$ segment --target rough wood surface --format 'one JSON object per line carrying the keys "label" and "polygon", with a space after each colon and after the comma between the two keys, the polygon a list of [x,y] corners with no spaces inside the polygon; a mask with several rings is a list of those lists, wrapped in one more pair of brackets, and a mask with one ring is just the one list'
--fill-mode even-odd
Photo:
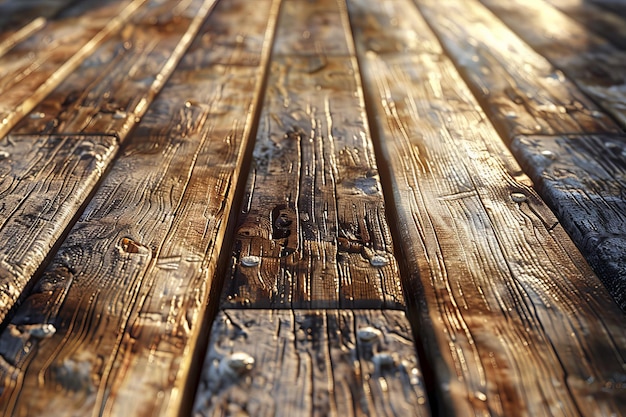
{"label": "rough wood surface", "polygon": [[[170,15],[185,12],[195,16],[192,23],[188,18],[181,27],[183,32],[172,36],[153,36],[154,43],[148,55],[143,48],[121,48],[129,51],[121,62],[131,64],[118,66],[117,70],[103,71],[99,66],[88,63],[85,70],[72,74],[69,86],[63,85],[44,102],[43,108],[38,108],[21,123],[22,129],[13,129],[17,133],[42,130],[64,130],[71,132],[69,137],[50,136],[10,136],[2,141],[5,159],[11,163],[3,174],[4,186],[2,203],[5,208],[0,223],[1,268],[0,309],[0,320],[3,320],[42,263],[88,197],[129,131],[143,113],[188,46],[214,1],[195,1],[176,9],[169,3],[150,4],[139,14],[145,25],[150,20],[169,19]],[[110,131],[93,122],[94,115],[102,115],[97,121],[108,120],[111,127],[109,136],[96,133],[90,136],[80,135],[76,125],[83,127],[81,133]],[[46,106],[69,106],[69,112],[42,113]],[[126,107],[119,107],[120,102],[126,104],[122,99],[127,99],[132,106],[129,114],[125,114]],[[66,97],[83,90],[76,103]],[[97,52],[95,62],[99,63],[109,55]],[[119,49],[124,39],[113,38],[114,46]],[[74,123],[74,128],[67,128],[58,120],[69,120],[68,124]],[[141,83],[128,79],[129,70]],[[87,77],[96,69],[98,77]],[[110,93],[110,99],[103,98],[104,92]],[[39,126],[52,126],[57,128],[46,129]],[[20,236],[20,245],[16,241],[16,236]]]}
{"label": "rough wood surface", "polygon": [[522,41],[496,17],[477,2],[454,0],[415,0],[430,26],[436,34],[491,120],[504,138],[509,139],[518,134],[539,134],[543,135],[596,132],[620,132],[619,127],[570,81],[559,71]]}
{"label": "rough wood surface", "polygon": [[593,99],[626,127],[626,55],[626,51],[618,49],[605,39],[594,34],[564,14],[539,0],[518,0],[503,2],[496,0],[480,0],[532,47],[549,60]]}
{"label": "rough wood surface", "polygon": [[0,3],[0,55],[4,54],[7,50],[26,37],[45,26],[47,20],[53,18],[77,0],[14,0],[12,1],[5,1]]}
{"label": "rough wood surface", "polygon": [[539,137],[518,137],[510,146],[526,172],[530,175],[544,200],[550,204],[566,229],[623,310],[626,310],[626,137],[604,135]]}
{"label": "rough wood surface", "polygon": [[[402,256],[407,302],[415,312],[417,333],[434,370],[442,415],[584,416],[607,415],[626,408],[626,319],[547,207],[533,191],[481,110],[449,60],[440,51],[408,53],[367,53],[368,32],[354,24],[357,48],[375,127],[389,169],[397,226],[394,232]],[[355,16],[389,13],[388,22],[409,19],[416,32],[407,32],[396,43],[408,42],[413,33],[432,45],[432,34],[408,1],[389,1],[378,7],[376,2],[357,0],[348,3]]]}
{"label": "rough wood surface", "polygon": [[0,140],[0,323],[4,319],[24,290],[32,277],[96,184],[104,169],[113,158],[118,145],[115,138],[107,136],[8,136]]}
{"label": "rough wood surface", "polygon": [[193,413],[194,417],[229,415],[275,416],[430,416],[426,393],[408,321],[402,311],[360,310],[252,310],[226,310],[218,314],[211,333],[211,342]]}
{"label": "rough wood surface", "polygon": [[116,135],[122,143],[130,130],[134,127],[168,79],[190,44],[216,0],[169,1],[153,0],[147,2],[124,26],[120,32],[107,40],[97,49],[26,117],[13,129],[11,133],[28,133],[58,134],[62,132]]}
{"label": "rough wood surface", "polygon": [[146,0],[119,0],[115,2],[105,2],[94,4],[87,10],[76,16],[70,13],[68,17],[51,22],[44,28],[18,44],[0,58],[0,136],[4,136],[24,116],[88,57],[100,43],[119,30],[133,14]]}
{"label": "rough wood surface", "polygon": [[[616,46],[623,50],[626,49],[626,15],[620,15],[611,12],[590,1],[568,0],[547,0],[549,4],[557,8],[579,22],[586,28],[596,33],[609,40]],[[624,8],[626,11],[626,3],[624,3]]]}
{"label": "rough wood surface", "polygon": [[[303,51],[292,32],[278,30],[276,42],[282,55],[274,53],[254,151],[252,172],[247,184],[245,200],[236,231],[232,276],[226,282],[223,305],[256,308],[381,308],[403,308],[400,280],[394,256],[373,149],[368,130],[356,66],[351,56],[328,56],[312,47]],[[325,26],[344,22],[345,10],[334,0],[320,2],[301,2],[297,8],[290,6],[283,8],[278,26],[295,19],[294,14],[311,15],[315,13],[339,16],[307,26],[307,45],[322,44],[333,50],[350,50],[348,31],[344,25],[341,39]]]}
{"label": "rough wood surface", "polygon": [[[252,127],[263,75],[269,55],[271,35],[256,53],[256,65],[245,64],[248,34],[255,43],[265,32],[272,34],[278,7],[267,1],[221,1],[190,49],[190,61],[185,60],[151,107],[89,205],[34,288],[0,337],[1,368],[3,385],[0,408],[5,415],[130,415],[137,416],[176,415],[187,406],[185,397],[194,394],[186,385],[197,369],[193,361],[207,306],[210,288],[220,252],[247,141]],[[215,54],[199,54],[208,39],[223,47]]]}

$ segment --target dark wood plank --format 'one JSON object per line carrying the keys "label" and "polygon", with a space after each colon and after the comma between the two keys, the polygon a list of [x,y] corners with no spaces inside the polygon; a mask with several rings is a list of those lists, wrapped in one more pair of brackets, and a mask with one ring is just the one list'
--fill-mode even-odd
{"label": "dark wood plank", "polygon": [[626,71],[626,52],[616,48],[606,40],[592,33],[586,28],[544,2],[539,0],[501,2],[492,0],[481,1],[532,47],[549,60],[603,108],[620,122],[626,128]]}
{"label": "dark wood plank", "polygon": [[[278,30],[271,69],[253,156],[253,170],[248,181],[243,209],[237,226],[232,276],[226,282],[223,306],[257,308],[403,308],[404,303],[389,230],[385,217],[384,204],[372,145],[364,113],[361,90],[353,57],[325,55],[324,51],[302,50],[292,32]],[[327,25],[337,25],[345,20],[345,11],[336,0],[305,2],[283,8],[278,25],[297,19],[297,15],[309,16],[318,13],[331,16],[326,23],[318,19],[303,27],[294,28],[299,35],[305,29],[308,45],[324,44],[330,50],[350,50],[350,37],[345,25],[341,39]]]}
{"label": "dark wood plank", "polygon": [[[547,0],[549,4],[557,8],[577,21],[587,28],[591,30],[612,42],[616,46],[624,50],[626,49],[626,15],[620,15],[611,12],[590,1],[568,0]],[[626,11],[626,3],[624,3],[624,8]]]}
{"label": "dark wood plank", "polygon": [[543,199],[550,204],[564,226],[622,309],[626,310],[626,136],[597,135],[593,136],[518,137],[511,144],[513,152],[532,179]]}
{"label": "dark wood plank", "polygon": [[110,36],[120,30],[133,13],[144,4],[146,0],[120,0],[115,2],[105,2],[98,5],[94,5],[83,14],[51,22],[44,28],[18,44],[0,58],[0,137],[6,135],[15,124],[32,110],[37,104],[90,55],[97,46]]}
{"label": "dark wood plank", "polygon": [[212,343],[206,357],[206,370],[201,381],[194,409],[194,416],[242,415],[265,416],[290,416],[303,415],[318,416],[341,415],[348,416],[365,415],[388,416],[429,416],[424,384],[414,347],[410,326],[403,312],[374,310],[252,310],[226,310],[219,313],[211,333]]}
{"label": "dark wood plank", "polygon": [[[0,396],[0,413],[35,416],[57,411],[57,415],[175,415],[191,405],[187,398],[196,391],[186,386],[198,369],[193,362],[209,300],[209,293],[223,241],[246,146],[253,125],[264,72],[269,58],[272,32],[278,5],[267,1],[240,1],[220,2],[190,49],[192,60],[183,62],[151,107],[100,188],[34,288],[0,338],[3,390]],[[254,66],[243,53],[249,35],[255,42],[263,32],[268,34]],[[202,62],[198,50],[206,51],[205,38],[222,46],[218,54],[205,54]]]}
{"label": "dark wood plank", "polygon": [[161,90],[185,52],[216,0],[196,0],[180,2],[162,1],[149,1],[126,23],[122,31],[112,36],[99,47],[25,118],[13,128],[12,133],[43,134],[74,133],[116,135],[122,143],[147,110],[157,93]]}
{"label": "dark wood plank", "polygon": [[[181,57],[213,4],[212,0],[197,0],[175,8],[171,3],[148,4],[139,14],[139,20],[143,25],[161,29],[160,25],[149,22],[163,20],[169,22],[173,13],[181,20],[181,31],[167,32],[161,36],[152,33],[153,44],[151,48],[126,48],[121,46],[127,39],[113,37],[116,47],[125,51],[120,59],[111,61],[118,65],[117,70],[105,71],[91,61],[76,74],[70,77],[69,87],[66,82],[52,96],[44,101],[44,107],[35,109],[13,133],[23,133],[33,130],[66,130],[73,136],[62,141],[58,136],[16,136],[6,139],[5,153],[10,156],[13,166],[6,172],[3,202],[7,208],[0,222],[0,245],[3,249],[0,262],[3,266],[1,297],[5,301],[0,308],[0,320],[3,320],[61,235],[66,231],[80,206],[84,203],[129,131],[138,121]],[[83,156],[85,162],[95,157],[95,165],[82,174],[64,172],[63,166],[73,167]],[[50,102],[57,106],[64,101],[70,109],[55,118],[41,112]],[[95,53],[97,64],[110,57],[110,46]],[[86,139],[76,133],[98,132],[108,130],[101,145],[96,142],[102,134],[94,133]],[[66,97],[84,89],[77,105]],[[86,124],[82,129],[63,128],[72,122]],[[130,111],[122,116],[119,103],[128,104]],[[109,121],[110,131],[92,121],[97,118],[98,122]],[[142,82],[135,82],[128,77],[129,72]],[[115,95],[108,100],[102,96],[106,92]],[[55,124],[59,129],[37,128]],[[100,105],[100,99],[117,110]],[[183,20],[182,13],[190,14],[190,19]],[[96,151],[86,149],[85,140]],[[21,244],[15,242],[15,236],[20,236]],[[145,38],[131,40],[146,43]],[[85,156],[75,149],[83,149]],[[58,120],[69,120],[66,125]],[[133,34],[133,27],[126,27]],[[53,190],[49,183],[56,184]],[[49,206],[41,205],[47,201]]]}
{"label": "dark wood plank", "polygon": [[[626,407],[623,385],[626,378],[626,322],[624,316],[544,203],[533,191],[512,158],[453,65],[441,51],[406,53],[367,53],[368,36],[376,30],[362,30],[355,24],[356,43],[374,127],[389,168],[389,185],[396,210],[394,234],[402,257],[407,301],[415,315],[421,341],[433,370],[442,415],[552,415],[575,416],[608,415]],[[406,42],[416,33],[433,45],[432,34],[409,1],[398,0],[381,3],[353,0],[348,8],[356,17],[388,13],[387,21],[409,19],[415,31],[406,33]],[[455,8],[445,9],[449,2],[443,1],[438,5],[454,17]]]}
{"label": "dark wood plank", "polygon": [[66,8],[70,6],[78,0],[14,0],[0,3],[0,56],[11,47],[26,37],[45,26],[47,20],[53,18]]}
{"label": "dark wood plank", "polygon": [[454,0],[439,2],[428,0],[417,0],[419,8],[475,95],[504,139],[511,138],[518,134],[558,134],[594,132],[620,132],[619,127],[559,71],[522,41],[498,19],[480,5]]}
{"label": "dark wood plank", "polygon": [[2,165],[0,176],[0,320],[4,320],[30,280],[87,197],[112,159],[118,147],[117,139],[109,136],[8,136],[0,140],[0,161]]}

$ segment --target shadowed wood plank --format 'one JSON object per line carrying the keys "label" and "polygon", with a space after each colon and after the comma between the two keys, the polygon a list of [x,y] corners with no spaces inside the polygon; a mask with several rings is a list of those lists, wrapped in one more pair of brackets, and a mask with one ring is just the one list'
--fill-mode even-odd
{"label": "shadowed wood plank", "polygon": [[[253,166],[236,232],[232,275],[226,282],[223,306],[257,308],[381,308],[403,308],[401,286],[385,216],[383,198],[364,111],[360,87],[353,58],[349,56],[327,56],[322,52],[307,51],[302,57],[294,35],[288,31],[278,31],[276,45],[282,45],[278,51],[289,55],[274,55],[253,156]],[[322,44],[333,50],[351,50],[346,27],[340,39],[325,26],[345,21],[345,12],[337,1],[328,0],[321,3],[305,2],[283,8],[278,26],[298,18],[292,14],[312,15],[316,13],[331,16],[326,24],[305,26],[308,45]],[[335,48],[334,43],[344,44]]]}
{"label": "shadowed wood plank", "polygon": [[26,37],[45,26],[47,19],[53,18],[57,15],[65,8],[70,6],[78,0],[14,0],[0,3],[0,55],[2,55],[8,50]]}
{"label": "shadowed wood plank", "polygon": [[626,16],[621,16],[606,10],[590,1],[570,0],[546,0],[552,5],[576,20],[588,29],[593,31],[611,41],[613,44],[622,49],[626,49]]}
{"label": "shadowed wood plank", "polygon": [[[9,136],[5,141],[4,152],[15,165],[5,173],[6,186],[2,202],[6,207],[4,215],[0,220],[0,243],[5,243],[0,262],[4,272],[0,281],[4,287],[0,292],[3,302],[0,308],[0,320],[4,318],[52,248],[74,218],[79,207],[84,203],[118,149],[120,141],[124,140],[129,130],[146,110],[147,106],[169,75],[196,33],[213,2],[196,0],[182,10],[172,9],[172,4],[157,7],[150,3],[145,11],[140,12],[141,19],[156,20],[185,11],[196,16],[191,25],[186,20],[183,33],[170,39],[166,36],[154,36],[160,49],[144,62],[141,48],[133,49],[124,58],[131,63],[131,68],[120,65],[120,71],[105,72],[102,78],[83,79],[84,73],[70,77],[79,85],[73,85],[77,91],[86,90],[81,98],[97,97],[96,102],[103,99],[102,94],[106,92],[129,99],[140,111],[119,117],[109,109],[86,104],[69,114],[76,119],[90,121],[89,114],[105,111],[103,118],[118,128],[106,136],[91,135],[88,139],[73,134],[62,141],[59,136]],[[58,120],[36,111],[29,115],[24,124],[26,130],[45,118],[51,124]],[[71,171],[68,179],[64,166],[76,168],[76,160],[87,161],[94,158],[94,167],[83,166],[84,174]],[[138,83],[128,80],[128,70],[143,82]],[[89,124],[83,131],[97,131],[108,130],[94,128]],[[155,65],[164,55],[170,59]],[[115,92],[122,88],[130,97]],[[107,103],[116,106],[115,99],[111,98]],[[57,95],[53,94],[52,101],[59,103]],[[120,48],[123,41],[121,37],[116,42]],[[19,235],[21,244],[14,241]],[[94,67],[87,65],[87,73]],[[96,66],[97,72],[102,73],[102,69]],[[52,190],[49,183],[56,184]],[[102,137],[102,144],[97,142]]]}
{"label": "shadowed wood plank", "polygon": [[512,143],[511,148],[524,169],[534,181],[539,192],[547,203],[551,205],[566,229],[623,310],[626,310],[626,136],[597,135],[592,136],[518,137]]}
{"label": "shadowed wood plank", "polygon": [[300,415],[323,416],[335,415],[344,416],[366,415],[387,416],[429,416],[424,384],[416,355],[408,321],[402,311],[352,310],[226,310],[219,313],[211,333],[211,343],[205,363],[205,371],[201,380],[193,413],[194,417],[245,414],[256,416],[291,416]]}
{"label": "shadowed wood plank", "polygon": [[593,132],[620,132],[619,127],[558,70],[523,42],[497,18],[477,2],[450,0],[437,1],[431,0],[415,0],[432,29],[437,35],[491,120],[504,138],[511,138],[517,134],[540,134],[544,135]]}
{"label": "shadowed wood plank", "polygon": [[504,2],[488,0],[481,1],[533,48],[549,60],[579,86],[586,93],[626,127],[626,56],[626,52],[616,48],[606,40],[594,34],[559,11],[540,0],[514,1]]}
{"label": "shadowed wood plank", "polygon": [[17,45],[0,58],[0,136],[4,136],[20,119],[31,111],[36,105],[89,56],[98,45],[121,28],[129,18],[146,0],[127,0],[114,2],[105,2],[95,5],[78,16],[71,16],[51,22],[42,30]]}
{"label": "shadowed wood plank", "polygon": [[117,140],[109,136],[8,136],[0,140],[0,244],[0,322],[3,320],[59,238],[95,185],[117,150]]}
{"label": "shadowed wood plank", "polygon": [[623,0],[588,0],[592,3],[605,8],[612,11],[620,16],[626,16],[626,4],[624,4]]}
{"label": "shadowed wood plank", "polygon": [[130,130],[134,127],[168,79],[200,28],[203,21],[213,6],[215,0],[195,0],[184,2],[153,0],[147,2],[124,26],[121,32],[107,40],[72,73],[25,118],[13,129],[11,133],[42,133],[47,134],[65,132],[89,134],[97,133],[115,135],[123,142]]}
{"label": "shadowed wood plank", "polygon": [[[149,110],[89,205],[58,251],[43,276],[0,337],[1,371],[4,385],[0,400],[0,410],[6,414],[30,415],[101,415],[174,416],[191,407],[187,397],[195,392],[186,385],[199,370],[192,364],[207,308],[213,275],[219,258],[245,150],[253,124],[264,71],[267,64],[278,3],[241,1],[219,2],[191,49],[192,61],[184,62]],[[262,49],[256,50],[258,65],[247,65],[241,51],[252,49],[245,45],[249,33],[255,42],[263,32],[268,34]],[[205,48],[205,36],[220,45],[231,45],[231,58],[225,47],[199,61],[197,51]]]}
{"label": "shadowed wood plank", "polygon": [[[490,124],[455,69],[442,52],[390,53],[367,53],[367,32],[355,24],[356,44],[375,127],[389,167],[390,186],[397,218],[396,241],[402,254],[407,303],[415,308],[416,328],[438,383],[437,392],[444,415],[586,416],[607,415],[626,407],[626,320],[552,214],[530,187]],[[349,1],[354,16],[389,13],[388,18],[409,19],[418,34],[427,39],[433,35],[408,1],[389,1],[380,6],[363,0]]]}

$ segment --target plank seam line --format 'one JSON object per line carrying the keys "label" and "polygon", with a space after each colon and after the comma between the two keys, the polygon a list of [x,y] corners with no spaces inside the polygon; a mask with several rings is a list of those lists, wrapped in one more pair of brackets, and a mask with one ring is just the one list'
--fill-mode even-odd
{"label": "plank seam line", "polygon": [[[354,30],[347,5],[348,0],[339,0],[343,3],[342,16],[349,36],[351,49],[354,54],[352,58],[355,64],[355,70],[361,92],[366,119],[366,124],[371,138],[383,195],[385,214],[392,236],[402,237],[397,209],[398,205],[394,195],[393,178],[389,164],[380,164],[379,162],[388,160],[379,134],[378,123],[375,112],[375,107],[371,89],[363,83],[363,75],[362,56],[357,53],[354,38]],[[415,350],[421,367],[428,401],[433,417],[440,414],[439,405],[445,401],[445,397],[435,387],[440,386],[436,373],[430,362],[424,340],[435,337],[432,330],[421,328],[420,317],[428,317],[428,313],[424,311],[427,307],[412,303],[413,297],[404,296],[404,311],[411,328]],[[393,252],[398,264],[398,273],[403,295],[409,291],[409,283],[414,283],[414,291],[423,293],[422,282],[418,279],[407,279],[413,274],[402,252],[401,245],[394,245],[392,239]],[[428,334],[422,335],[425,331]]]}

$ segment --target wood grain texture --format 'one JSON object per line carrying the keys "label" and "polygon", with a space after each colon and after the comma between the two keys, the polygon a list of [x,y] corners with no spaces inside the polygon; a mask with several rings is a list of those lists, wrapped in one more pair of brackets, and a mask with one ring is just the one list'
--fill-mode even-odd
{"label": "wood grain texture", "polygon": [[521,40],[496,17],[477,2],[452,0],[416,0],[420,10],[450,56],[494,125],[506,140],[518,134],[540,134],[544,135],[595,132],[619,132],[620,128],[609,117],[558,70]]}
{"label": "wood grain texture", "polygon": [[[356,44],[375,127],[388,166],[397,227],[394,231],[406,275],[405,294],[417,320],[414,324],[436,376],[438,396],[442,415],[563,416],[609,415],[626,407],[626,322],[624,316],[547,207],[533,191],[483,113],[451,63],[442,53],[368,53],[363,40],[367,33],[354,24]],[[388,1],[378,8],[373,1],[353,0],[348,9],[357,16],[385,12],[398,19],[410,19],[416,32],[427,39],[430,32],[408,1]]]}
{"label": "wood grain texture", "polygon": [[622,126],[626,127],[626,60],[626,51],[617,49],[605,39],[594,34],[561,12],[551,7],[541,0],[504,2],[489,0],[480,0],[533,48],[549,60],[603,108],[620,122]]}
{"label": "wood grain texture", "polygon": [[[137,416],[176,415],[184,409],[188,380],[197,369],[192,362],[207,306],[210,288],[223,240],[246,145],[252,128],[278,7],[268,1],[251,2],[243,1],[220,2],[190,50],[204,49],[204,35],[233,46],[230,66],[205,62],[197,69],[175,71],[170,85],[161,92],[87,208],[54,257],[43,276],[0,337],[2,381],[0,412],[9,415],[130,415]],[[256,40],[260,33],[269,33],[262,49],[257,50],[258,65],[238,64],[236,57],[249,33]],[[227,21],[240,21],[242,15],[247,17],[239,28]]]}
{"label": "wood grain texture", "polygon": [[414,346],[408,321],[402,311],[360,310],[246,310],[222,310],[215,321],[211,334],[212,342],[205,363],[205,371],[201,380],[193,413],[194,417],[228,415],[283,416],[309,415],[314,416],[430,416],[424,384]]}
{"label": "wood grain texture", "polygon": [[0,323],[4,319],[44,260],[91,191],[112,159],[118,147],[116,138],[104,136],[8,136],[0,140],[0,244]]}
{"label": "wood grain texture", "polygon": [[[247,184],[245,200],[236,231],[232,276],[226,282],[223,306],[230,308],[237,306],[252,308],[403,308],[404,303],[389,230],[385,217],[384,203],[372,145],[365,117],[361,91],[353,58],[349,56],[309,55],[310,51],[301,56],[302,51],[291,32],[278,30],[274,53],[254,151],[252,172]],[[334,50],[333,43],[342,43],[345,50],[350,49],[348,31],[339,39],[324,26],[307,26],[307,42],[323,44]],[[298,8],[288,7],[282,9],[278,26],[297,18],[293,14],[311,15],[322,6],[315,2],[300,2]],[[325,24],[337,24],[345,14],[338,2],[324,1],[325,14],[339,15]],[[286,51],[286,44],[292,45],[293,55],[277,55]]]}
{"label": "wood grain texture", "polygon": [[626,136],[591,135],[587,136],[519,137],[512,142],[511,148],[526,172],[530,175],[543,199],[552,207],[563,225],[622,309],[626,310]]}
{"label": "wood grain texture", "polygon": [[5,1],[0,3],[0,55],[4,54],[6,51],[29,35],[45,26],[47,20],[53,18],[66,8],[70,6],[78,0],[14,0],[12,1]]}
{"label": "wood grain texture", "polygon": [[98,45],[121,28],[129,18],[146,0],[118,0],[98,3],[77,16],[71,14],[65,19],[60,19],[50,23],[44,28],[14,47],[0,58],[0,136],[6,135],[15,124],[23,117],[89,56]]}
{"label": "wood grain texture", "polygon": [[[617,47],[623,50],[626,50],[626,15],[620,15],[613,13],[590,1],[568,0],[547,0],[548,3],[574,19],[584,26],[588,30],[590,30],[610,41]],[[624,8],[626,11],[626,3]]]}
{"label": "wood grain texture", "polygon": [[[87,65],[87,72],[91,69],[103,74],[102,78],[82,79],[87,74],[79,72],[70,78],[76,80],[75,91],[86,90],[82,95],[81,106],[72,107],[70,121],[89,125],[81,131],[100,131],[108,129],[93,128],[89,114],[103,112],[105,116],[99,119],[107,119],[117,126],[109,135],[78,136],[78,129],[68,129],[72,136],[19,136],[13,135],[3,140],[2,153],[11,164],[3,174],[4,185],[2,196],[4,214],[0,220],[0,241],[3,247],[0,262],[3,271],[1,297],[0,320],[3,320],[59,238],[65,231],[111,161],[128,131],[145,111],[148,104],[168,76],[195,34],[213,2],[195,1],[190,6],[182,3],[182,11],[195,15],[195,25],[185,20],[183,33],[171,40],[164,36],[155,38],[159,48],[144,62],[141,47],[136,54],[130,53],[124,58],[132,63],[130,68],[120,65],[121,71],[104,72],[96,65]],[[117,116],[121,110],[111,111],[98,103],[106,92],[115,95],[107,103],[115,106],[117,99],[130,97],[115,93],[120,90],[129,94],[135,108],[143,106],[141,113],[130,112],[130,115]],[[170,4],[160,3],[160,8],[151,3],[139,14],[147,26],[147,19],[154,20],[182,12]],[[40,123],[44,126],[63,118],[64,112],[56,119],[42,114],[38,109],[25,118],[24,130],[35,129]],[[134,84],[128,78],[128,70],[143,82]],[[68,104],[68,100],[59,100],[58,94],[52,94],[52,102]],[[189,39],[180,51],[179,42],[186,33]],[[95,103],[85,104],[88,99],[95,97]],[[113,38],[119,47],[124,40]],[[162,60],[163,56],[169,57],[173,62]],[[164,62],[154,65],[159,60]]]}
{"label": "wood grain texture", "polygon": [[194,0],[185,2],[173,1],[149,1],[126,23],[121,31],[107,40],[97,49],[26,117],[13,129],[12,133],[29,133],[57,134],[63,132],[90,134],[98,133],[118,136],[121,143],[145,113],[155,96],[161,89],[186,51],[216,0]]}

